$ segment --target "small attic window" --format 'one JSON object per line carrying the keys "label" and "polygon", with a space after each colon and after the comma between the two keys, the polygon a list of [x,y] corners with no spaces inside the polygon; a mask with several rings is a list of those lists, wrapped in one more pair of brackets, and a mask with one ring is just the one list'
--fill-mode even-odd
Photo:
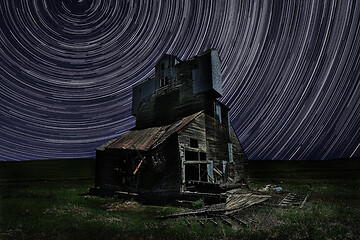
{"label": "small attic window", "polygon": [[190,147],[194,148],[198,148],[198,140],[190,138]]}
{"label": "small attic window", "polygon": [[163,70],[165,69],[165,63],[163,61],[160,65],[160,69]]}

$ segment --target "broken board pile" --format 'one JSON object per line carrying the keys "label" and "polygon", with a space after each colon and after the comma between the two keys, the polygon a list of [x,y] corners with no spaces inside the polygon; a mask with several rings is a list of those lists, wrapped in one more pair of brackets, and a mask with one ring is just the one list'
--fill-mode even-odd
{"label": "broken board pile", "polygon": [[[194,220],[196,220],[203,224],[203,221],[211,221],[214,225],[218,225],[215,219],[218,219],[224,223],[230,226],[232,225],[230,219],[234,220],[243,225],[247,225],[247,222],[235,216],[234,212],[235,213],[241,210],[249,207],[253,205],[259,204],[267,200],[272,196],[268,195],[255,195],[250,193],[248,194],[234,194],[228,193],[227,192],[228,196],[225,203],[215,204],[207,206],[203,208],[191,211],[175,214],[158,217],[158,219],[165,219],[183,217],[197,217],[201,216],[206,217],[202,219],[198,218]],[[189,226],[190,224],[189,219],[186,219]]]}

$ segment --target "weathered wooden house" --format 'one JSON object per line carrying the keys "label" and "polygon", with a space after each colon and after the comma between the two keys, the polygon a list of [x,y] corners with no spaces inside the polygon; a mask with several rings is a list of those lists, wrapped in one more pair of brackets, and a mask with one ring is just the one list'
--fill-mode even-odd
{"label": "weathered wooden house", "polygon": [[232,188],[247,185],[247,158],[229,119],[229,108],[216,99],[222,96],[222,85],[220,61],[216,50],[212,49],[183,62],[175,56],[164,55],[155,67],[155,75],[137,84],[133,89],[132,113],[136,118],[136,127],[121,136],[106,143],[96,150],[96,180],[95,185],[97,189],[113,189],[155,193],[171,196],[193,192],[217,192]]}

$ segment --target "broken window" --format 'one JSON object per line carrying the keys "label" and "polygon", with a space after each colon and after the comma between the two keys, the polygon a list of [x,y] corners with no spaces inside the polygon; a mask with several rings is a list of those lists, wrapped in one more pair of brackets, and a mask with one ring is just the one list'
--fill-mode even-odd
{"label": "broken window", "polygon": [[160,78],[160,87],[162,87],[169,84],[169,78],[167,77],[163,78]]}
{"label": "broken window", "polygon": [[198,140],[190,138],[190,147],[194,148],[198,148]]}
{"label": "broken window", "polygon": [[199,164],[199,181],[207,182],[208,180],[207,164],[205,163],[203,164]]}
{"label": "broken window", "polygon": [[185,180],[188,181],[190,180],[207,182],[208,180],[208,164],[204,163],[195,163],[193,164],[185,164]]}
{"label": "broken window", "polygon": [[[185,180],[188,181],[192,180],[197,181],[202,181],[204,182],[213,181],[213,175],[212,168],[208,166],[210,165],[206,160],[206,153],[202,152],[197,152],[193,151],[185,150]],[[209,179],[209,175],[211,176]]]}

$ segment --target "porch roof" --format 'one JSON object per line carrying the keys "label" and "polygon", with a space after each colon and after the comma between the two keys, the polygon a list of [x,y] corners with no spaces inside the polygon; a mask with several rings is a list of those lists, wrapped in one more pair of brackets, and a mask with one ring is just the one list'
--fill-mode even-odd
{"label": "porch roof", "polygon": [[130,130],[118,138],[109,141],[96,150],[115,149],[121,149],[136,150],[147,151],[156,147],[162,143],[171,136],[176,133],[180,132],[184,129],[196,118],[204,111],[201,111],[185,117],[173,123],[166,125],[156,127],[152,127],[143,129],[137,129],[135,128]]}

